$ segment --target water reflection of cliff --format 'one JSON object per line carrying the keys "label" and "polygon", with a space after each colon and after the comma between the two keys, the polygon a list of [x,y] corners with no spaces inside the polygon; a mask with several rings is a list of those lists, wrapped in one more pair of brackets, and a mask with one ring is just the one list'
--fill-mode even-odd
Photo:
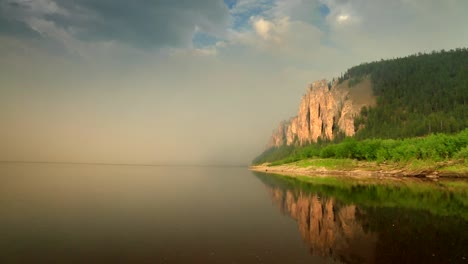
{"label": "water reflection of cliff", "polygon": [[290,216],[297,221],[302,238],[310,247],[311,254],[333,259],[349,263],[368,263],[373,262],[375,246],[378,236],[374,233],[364,231],[363,226],[365,223],[358,221],[358,216],[363,213],[354,205],[340,206],[333,198],[329,199],[320,198],[317,194],[309,194],[267,186],[267,188],[274,202],[280,209],[284,213]]}
{"label": "water reflection of cliff", "polygon": [[[393,206],[379,206],[375,202],[373,206],[365,206],[348,202],[345,203],[335,197],[336,194],[346,193],[349,200],[374,199],[376,194],[374,188],[358,188],[346,189],[339,186],[317,185],[309,185],[291,180],[284,180],[280,177],[262,174],[256,174],[263,182],[274,203],[282,213],[296,220],[301,236],[310,248],[311,255],[320,256],[326,259],[348,263],[467,263],[468,259],[468,221],[459,215],[451,215],[435,214],[423,209],[411,209],[395,203]],[[383,192],[392,200],[397,201],[394,196],[406,197],[405,203],[412,204],[420,202],[422,198],[429,199],[431,204],[436,208],[447,205],[446,199],[450,199],[453,194],[438,190],[434,190],[433,197],[418,192],[413,195],[406,195],[412,190],[403,188],[397,188],[392,192]],[[461,204],[456,205],[457,200],[453,200],[451,206],[459,208],[462,212],[466,210],[465,205]]]}

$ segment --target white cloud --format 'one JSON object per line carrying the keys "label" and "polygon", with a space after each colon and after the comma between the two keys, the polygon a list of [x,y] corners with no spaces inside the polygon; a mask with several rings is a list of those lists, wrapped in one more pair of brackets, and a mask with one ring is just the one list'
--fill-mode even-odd
{"label": "white cloud", "polygon": [[266,41],[275,43],[276,45],[280,45],[284,40],[285,35],[287,34],[290,28],[290,21],[288,17],[277,18],[273,20],[268,20],[262,17],[251,17],[251,24],[256,34]]}
{"label": "white cloud", "polygon": [[341,22],[345,22],[349,19],[349,15],[340,15],[337,17],[337,21],[343,23]]}
{"label": "white cloud", "polygon": [[258,35],[260,35],[262,38],[267,39],[269,38],[269,32],[273,27],[273,23],[262,18],[258,18],[253,21],[253,24],[254,28]]}

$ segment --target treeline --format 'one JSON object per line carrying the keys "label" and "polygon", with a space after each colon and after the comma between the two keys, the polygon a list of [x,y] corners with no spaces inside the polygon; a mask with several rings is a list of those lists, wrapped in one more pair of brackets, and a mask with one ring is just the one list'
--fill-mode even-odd
{"label": "treeline", "polygon": [[354,138],[347,138],[339,143],[332,143],[312,144],[307,146],[299,147],[284,146],[270,149],[255,159],[252,163],[257,164],[268,162],[275,164],[289,163],[308,158],[345,158],[369,161],[376,161],[380,162],[389,161],[397,162],[415,160],[420,160],[441,161],[451,159],[463,159],[468,160],[468,129],[466,129],[454,135],[441,134],[432,134],[426,137],[411,138],[403,139],[368,139],[359,141]]}
{"label": "treeline", "polygon": [[[425,139],[412,139],[398,140],[403,138],[420,137],[436,133],[453,134],[468,128],[468,48],[460,48],[455,50],[415,54],[407,57],[362,64],[351,68],[343,75],[337,79],[339,83],[349,79],[350,90],[357,83],[367,76],[371,77],[373,91],[377,98],[376,106],[369,108],[363,108],[360,115],[354,119],[355,128],[359,128],[353,139],[346,139],[340,144],[344,137],[336,137],[333,142],[325,142],[321,141],[307,146],[285,146],[269,149],[253,160],[253,164],[283,160],[288,162],[311,157],[324,157],[349,158],[371,160],[404,160],[412,158],[437,160],[455,155],[452,148],[444,140],[448,140],[453,136],[445,135],[432,135]],[[437,148],[449,151],[445,153],[440,152]],[[465,154],[467,144],[465,139]]]}
{"label": "treeline", "polygon": [[359,139],[372,138],[401,138],[419,136],[440,132],[447,133],[457,132],[468,127],[468,48],[447,51],[433,52],[429,54],[415,54],[408,57],[362,64],[351,68],[339,78],[339,82],[349,79],[351,83],[370,74],[374,93],[377,97],[377,106],[363,109],[361,116],[356,118],[355,123],[356,127],[361,127],[355,137]]}
{"label": "treeline", "polygon": [[252,161],[252,164],[259,164],[281,160],[283,160],[291,156],[296,156],[296,154],[298,150],[297,146],[291,146],[283,145],[279,147],[272,147],[266,150]]}

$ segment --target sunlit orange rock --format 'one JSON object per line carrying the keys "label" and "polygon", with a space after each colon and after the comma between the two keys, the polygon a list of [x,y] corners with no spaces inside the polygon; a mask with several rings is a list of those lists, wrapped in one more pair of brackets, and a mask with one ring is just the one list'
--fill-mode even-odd
{"label": "sunlit orange rock", "polygon": [[273,133],[267,146],[268,148],[276,146],[296,144],[302,145],[307,143],[316,142],[319,138],[326,139],[333,139],[337,132],[341,132],[348,136],[354,135],[356,131],[354,125],[354,118],[359,114],[362,107],[373,105],[375,102],[372,92],[370,80],[366,78],[358,84],[350,88],[347,81],[340,84],[336,82],[329,85],[325,79],[311,84],[302,98],[299,107],[298,115],[286,121],[281,122],[278,127]]}

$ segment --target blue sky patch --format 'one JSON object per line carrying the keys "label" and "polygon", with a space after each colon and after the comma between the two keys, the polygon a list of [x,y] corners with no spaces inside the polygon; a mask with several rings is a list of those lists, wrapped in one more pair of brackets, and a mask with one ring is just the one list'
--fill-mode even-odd
{"label": "blue sky patch", "polygon": [[327,5],[323,4],[322,5],[321,4],[319,8],[320,14],[324,17],[326,17],[330,12],[330,10]]}
{"label": "blue sky patch", "polygon": [[[236,2],[230,9],[231,17],[232,15],[233,21],[232,28],[236,30],[241,30],[249,27],[249,22],[251,17],[256,16],[262,16],[268,18],[269,16],[268,12],[275,6],[275,0],[258,0],[260,1],[248,2],[240,5]],[[234,1],[232,0],[224,0],[227,1]]]}
{"label": "blue sky patch", "polygon": [[224,0],[224,2],[229,9],[231,9],[237,4],[237,0]]}

